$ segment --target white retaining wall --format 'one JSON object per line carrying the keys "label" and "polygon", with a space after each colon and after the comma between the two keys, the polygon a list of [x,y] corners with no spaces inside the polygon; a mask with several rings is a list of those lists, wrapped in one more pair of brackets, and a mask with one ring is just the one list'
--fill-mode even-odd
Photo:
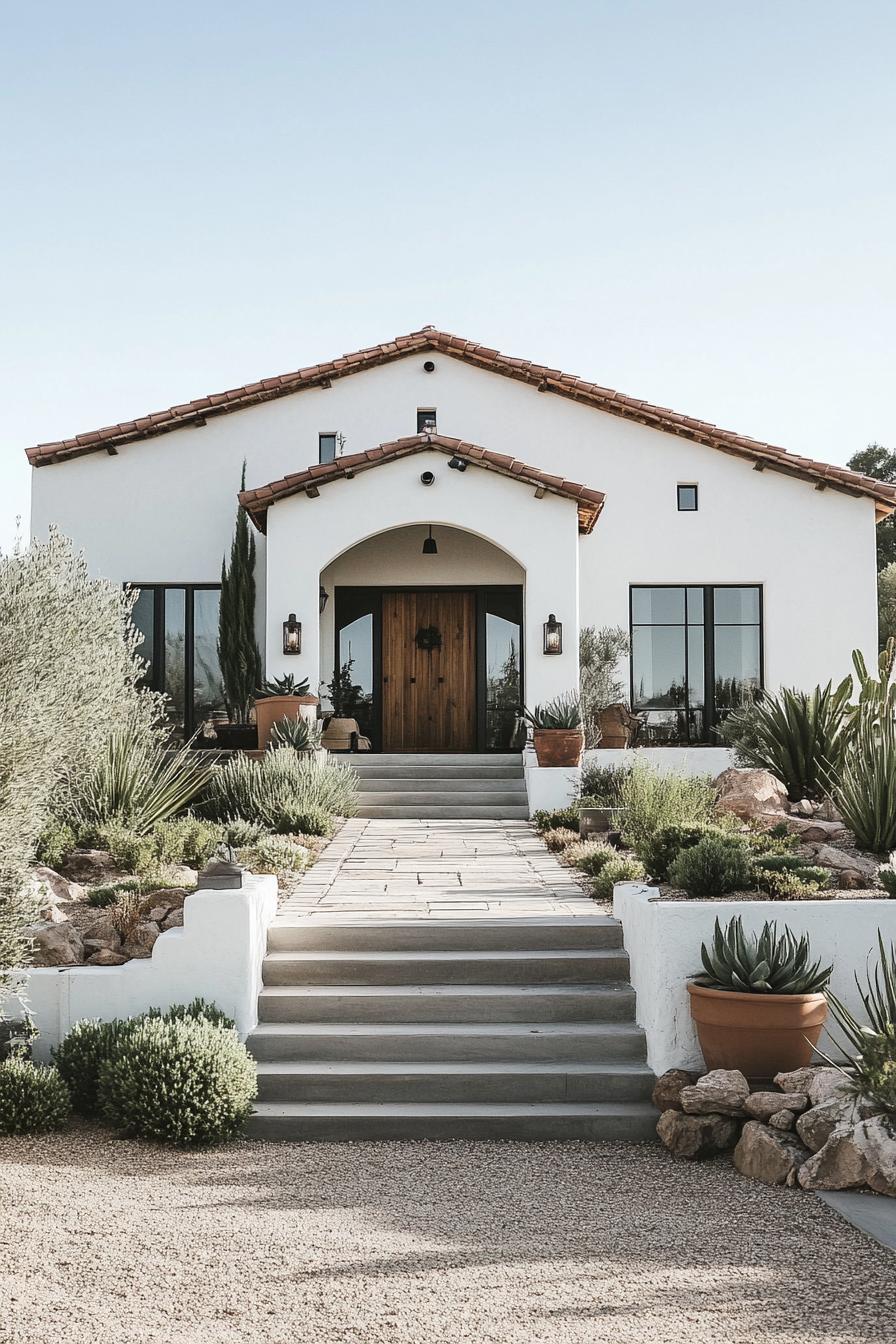
{"label": "white retaining wall", "polygon": [[582,764],[618,768],[640,761],[646,762],[662,773],[690,776],[709,776],[713,778],[733,764],[730,749],[722,747],[638,747],[625,749],[588,749]]}
{"label": "white retaining wall", "polygon": [[[119,967],[28,968],[22,971],[19,991],[40,1032],[34,1051],[36,1058],[47,1061],[51,1050],[78,1020],[91,1017],[106,1021],[138,1015],[151,1007],[165,1008],[200,997],[214,1003],[232,1018],[242,1039],[256,1024],[268,927],[277,910],[277,880],[272,875],[246,878],[242,891],[199,890],[185,898],[183,927],[169,930],[159,936],[148,959],[132,960]],[[6,1004],[3,1012],[15,1016],[15,1005]]]}
{"label": "white retaining wall", "polygon": [[[813,960],[820,957],[824,965],[833,964],[831,989],[863,1021],[864,1013],[854,979],[856,972],[863,982],[869,956],[872,967],[877,958],[877,933],[880,928],[886,945],[896,940],[896,900],[760,901],[660,901],[655,888],[637,883],[620,883],[614,889],[613,913],[623,923],[624,943],[630,959],[630,978],[637,995],[636,1018],[647,1034],[648,1063],[657,1075],[671,1068],[702,1070],[704,1066],[690,1012],[686,980],[701,971],[700,945],[711,938],[716,917],[723,926],[735,915],[741,915],[745,930],[758,932],[766,920],[773,920],[810,939]],[[819,1043],[820,1048],[835,1055],[841,1054],[825,1031]]]}

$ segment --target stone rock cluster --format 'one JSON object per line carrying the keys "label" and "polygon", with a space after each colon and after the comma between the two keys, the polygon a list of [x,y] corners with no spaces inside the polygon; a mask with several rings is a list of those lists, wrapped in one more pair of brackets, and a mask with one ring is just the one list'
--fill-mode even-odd
{"label": "stone rock cluster", "polygon": [[783,823],[799,839],[800,851],[807,864],[830,868],[836,885],[845,890],[863,889],[874,886],[879,864],[873,857],[859,853],[849,846],[850,835],[830,800],[819,803],[806,799],[791,803],[782,783],[767,770],[730,767],[714,780],[720,810],[730,812],[744,822],[757,821],[767,826]]}
{"label": "stone rock cluster", "polygon": [[652,1100],[662,1113],[656,1129],[661,1140],[674,1155],[694,1160],[732,1151],[734,1167],[744,1175],[771,1185],[797,1186],[809,1190],[839,1190],[865,1187],[896,1198],[896,1119],[850,1091],[843,1074],[836,1068],[812,1066],[776,1075],[773,1088],[752,1091],[746,1077],[737,1070],[716,1070],[701,1076],[674,1069],[658,1078]]}
{"label": "stone rock cluster", "polygon": [[150,958],[155,941],[163,931],[183,925],[183,909],[187,892],[179,887],[166,888],[149,893],[141,899],[138,918],[123,936],[110,909],[97,909],[91,922],[81,929],[59,908],[61,904],[82,901],[86,891],[78,883],[47,868],[34,868],[31,879],[32,894],[36,899],[39,919],[23,931],[32,943],[32,964],[39,967],[92,966],[119,966],[131,959]]}

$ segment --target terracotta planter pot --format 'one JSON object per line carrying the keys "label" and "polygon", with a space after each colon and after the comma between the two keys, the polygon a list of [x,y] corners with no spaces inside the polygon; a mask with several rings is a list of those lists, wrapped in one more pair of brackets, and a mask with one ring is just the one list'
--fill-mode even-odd
{"label": "terracotta planter pot", "polygon": [[780,1071],[789,1071],[811,1064],[813,1055],[812,1046],[817,1043],[827,1015],[828,1006],[824,994],[774,995],[729,992],[706,988],[688,981],[691,1013],[707,1069],[739,1069],[749,1079],[768,1079]]}
{"label": "terracotta planter pot", "polygon": [[584,733],[580,730],[549,729],[535,728],[533,732],[533,739],[538,765],[542,767],[573,767],[579,765],[584,748]]}
{"label": "terracotta planter pot", "polygon": [[297,720],[300,716],[309,717],[307,713],[303,714],[303,707],[317,706],[319,702],[316,696],[271,696],[258,699],[255,704],[256,722],[259,748],[264,750],[268,745],[273,724],[282,720]]}

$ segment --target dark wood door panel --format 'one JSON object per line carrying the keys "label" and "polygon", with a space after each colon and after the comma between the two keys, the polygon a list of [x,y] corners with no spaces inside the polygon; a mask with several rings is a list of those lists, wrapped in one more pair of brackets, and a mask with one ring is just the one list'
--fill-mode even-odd
{"label": "dark wood door panel", "polygon": [[[475,594],[468,592],[421,590],[410,592],[385,592],[383,598],[383,751],[472,751],[475,747],[476,695],[475,629],[476,625]],[[442,638],[440,648],[419,649],[415,640],[419,630],[434,627]]]}

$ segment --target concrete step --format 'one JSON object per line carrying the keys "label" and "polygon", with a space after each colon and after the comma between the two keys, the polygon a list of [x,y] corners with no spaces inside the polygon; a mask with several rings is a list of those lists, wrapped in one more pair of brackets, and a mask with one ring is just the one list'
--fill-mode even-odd
{"label": "concrete step", "polygon": [[522,1061],[595,1063],[612,1061],[643,1062],[647,1055],[643,1030],[631,1022],[573,1022],[551,1023],[528,1022],[414,1023],[379,1023],[363,1022],[290,1023],[266,1021],[259,1024],[248,1036],[246,1045],[257,1061],[339,1061],[490,1062],[518,1062]]}
{"label": "concrete step", "polygon": [[359,770],[369,770],[381,766],[401,766],[413,769],[422,766],[446,766],[470,768],[505,767],[512,766],[522,770],[522,757],[519,753],[375,753],[364,752],[352,754],[351,765]]}
{"label": "concrete step", "polygon": [[357,772],[362,780],[369,778],[416,779],[455,779],[466,780],[474,778],[478,780],[523,779],[523,770],[518,760],[515,765],[492,764],[488,758],[480,758],[487,762],[481,765],[468,765],[456,764],[453,758],[445,758],[444,762],[437,764],[419,764],[414,757],[402,757],[403,764],[383,763],[383,758],[378,756],[372,758],[363,765],[356,764],[356,758],[345,758]]}
{"label": "concrete step", "polygon": [[490,798],[494,795],[511,795],[513,800],[526,799],[526,788],[524,779],[500,775],[493,777],[472,776],[466,773],[460,773],[455,776],[432,776],[360,775],[359,792],[363,794],[370,793],[424,794],[453,795],[470,791]]}
{"label": "concrete step", "polygon": [[620,948],[611,949],[504,951],[374,951],[361,954],[348,951],[270,951],[264,961],[263,976],[265,986],[329,986],[516,985],[593,984],[627,979],[629,972],[628,955]]}
{"label": "concrete step", "polygon": [[[468,781],[466,789],[444,790],[440,789],[420,790],[410,781],[392,781],[393,788],[359,791],[359,807],[361,811],[372,806],[426,807],[427,809],[447,807],[482,808],[511,807],[527,809],[527,797],[525,789],[478,790],[476,781]],[[401,783],[403,787],[395,787],[396,783]]]}
{"label": "concrete step", "polygon": [[568,1103],[522,1104],[457,1104],[435,1103],[375,1104],[259,1104],[246,1126],[247,1135],[256,1139],[354,1141],[377,1139],[560,1140],[655,1140],[656,1112],[647,1102],[609,1102],[601,1105]]}
{"label": "concrete step", "polygon": [[655,1078],[645,1063],[470,1063],[389,1061],[385,1062],[330,1061],[270,1062],[257,1064],[260,1103],[360,1103],[449,1102],[460,1103],[649,1101]]}
{"label": "concrete step", "polygon": [[435,951],[544,951],[622,947],[622,925],[610,916],[585,915],[467,920],[396,920],[312,923],[304,916],[291,922],[287,916],[279,916],[268,928],[268,951],[340,951],[364,954],[368,952]]}
{"label": "concrete step", "polygon": [[468,804],[444,805],[419,804],[387,805],[380,803],[361,802],[356,815],[362,818],[445,820],[451,819],[466,820],[528,820],[528,807],[524,805],[513,806],[493,804],[472,806]]}
{"label": "concrete step", "polygon": [[349,986],[265,986],[258,997],[259,1022],[342,1024],[355,1023],[387,1024],[408,1023],[544,1022],[633,1021],[635,996],[630,984],[521,986],[491,985]]}

